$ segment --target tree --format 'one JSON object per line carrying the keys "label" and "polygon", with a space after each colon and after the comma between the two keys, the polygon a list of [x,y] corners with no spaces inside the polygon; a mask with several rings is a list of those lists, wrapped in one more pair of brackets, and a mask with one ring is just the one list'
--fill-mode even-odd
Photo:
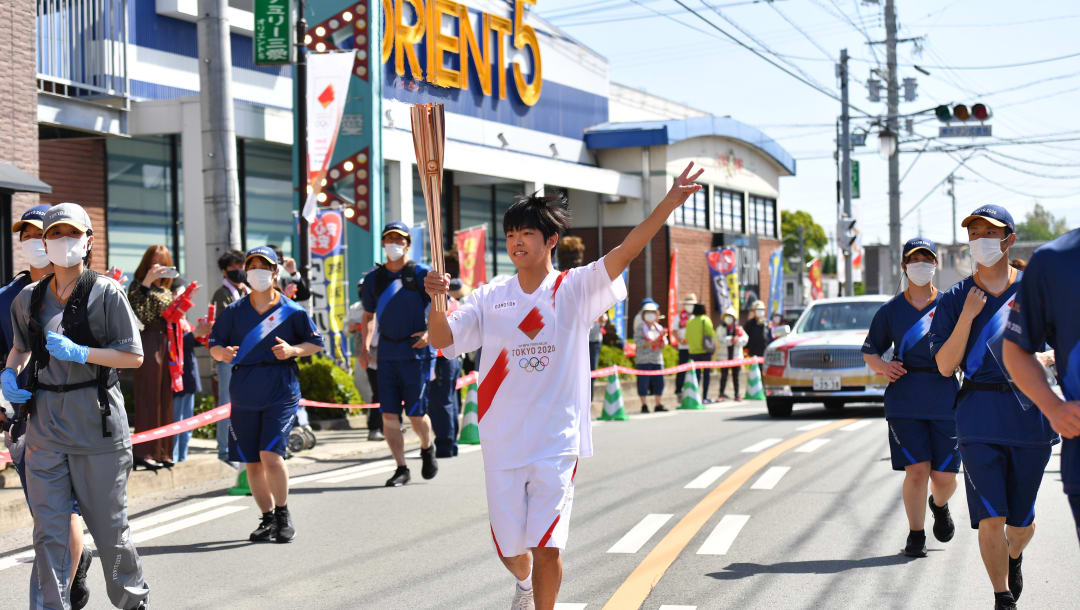
{"label": "tree", "polygon": [[1017,240],[1022,241],[1029,241],[1044,242],[1049,241],[1063,234],[1068,230],[1065,218],[1056,218],[1045,208],[1040,203],[1036,202],[1033,210],[1027,213],[1024,221],[1016,226]]}
{"label": "tree", "polygon": [[797,257],[798,249],[798,242],[797,229],[803,226],[804,250],[805,259],[804,263],[813,259],[813,252],[820,253],[827,245],[828,239],[822,227],[815,222],[811,214],[802,210],[790,212],[783,209],[781,213],[781,234],[783,242],[783,256],[786,267],[789,259]]}

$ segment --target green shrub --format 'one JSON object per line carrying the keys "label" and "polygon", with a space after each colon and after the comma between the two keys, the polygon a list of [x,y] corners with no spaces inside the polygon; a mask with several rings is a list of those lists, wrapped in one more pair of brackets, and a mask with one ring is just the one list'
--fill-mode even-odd
{"label": "green shrub", "polygon": [[662,351],[664,366],[664,368],[671,368],[678,365],[678,352],[677,348],[671,345],[665,345]]}
{"label": "green shrub", "polygon": [[[210,410],[216,407],[213,393],[204,392],[196,393],[194,411],[196,415]],[[194,438],[211,439],[217,439],[216,423],[198,428],[193,431]]]}
{"label": "green shrub", "polygon": [[[624,366],[630,368],[634,368],[634,364],[625,354],[622,348],[609,345],[602,345],[600,351],[598,368],[604,368],[617,365]],[[622,375],[622,377],[635,377],[628,375]]]}
{"label": "green shrub", "polygon": [[[317,355],[306,362],[299,362],[299,379],[302,397],[315,401],[340,404],[358,404],[362,402],[361,396],[356,389],[351,375],[333,363],[330,359]],[[336,408],[308,408],[308,413],[311,419],[337,419],[346,415],[345,410]],[[350,410],[357,414],[360,410]]]}

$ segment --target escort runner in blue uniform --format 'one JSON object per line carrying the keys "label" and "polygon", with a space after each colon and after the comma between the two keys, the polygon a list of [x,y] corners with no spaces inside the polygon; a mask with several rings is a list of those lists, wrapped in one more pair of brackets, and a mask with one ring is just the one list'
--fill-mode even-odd
{"label": "escort runner in blue uniform", "polygon": [[[955,376],[942,377],[930,353],[928,336],[940,294],[932,280],[937,268],[937,252],[933,241],[916,236],[904,245],[902,268],[908,280],[907,289],[884,304],[875,314],[862,349],[865,361],[872,369],[890,380],[884,396],[893,470],[906,472],[902,493],[910,529],[904,552],[908,557],[926,557],[924,525],[926,506],[930,508],[934,518],[933,533],[941,543],[952,539],[955,529],[947,504],[956,488],[956,477],[961,461],[957,448],[955,419],[953,410],[958,386]],[[891,348],[893,352],[892,360],[886,361],[880,357]],[[931,492],[927,501],[927,482]]]}
{"label": "escort runner in blue uniform", "polygon": [[[1017,302],[1014,306],[1006,329],[1004,351],[1005,363],[1016,385],[1029,396],[1048,419],[1052,427],[1064,437],[1061,453],[1061,474],[1080,540],[1080,314],[1080,229],[1076,229],[1037,249],[1026,269]],[[1044,343],[1053,347],[1057,375],[1065,397],[1064,401],[1051,390],[1042,367],[1033,354],[1044,350]]]}
{"label": "escort runner in blue uniform", "polygon": [[995,609],[1013,609],[1023,587],[1022,552],[1034,534],[1035,500],[1056,436],[1045,416],[1007,378],[1001,354],[1005,326],[1019,286],[1021,273],[1010,266],[1006,251],[1016,241],[1014,221],[1008,211],[998,205],[984,205],[967,216],[961,224],[967,228],[971,255],[976,267],[974,274],[957,283],[940,297],[931,328],[931,351],[943,376],[960,367],[965,376],[957,399],[956,420],[960,453],[964,461],[967,498],[972,528],[979,530],[980,551],[995,593]]}
{"label": "escort runner in blue uniform", "polygon": [[296,534],[287,506],[288,473],[284,460],[289,433],[299,404],[300,394],[296,358],[313,354],[323,349],[323,340],[314,322],[304,309],[277,291],[278,258],[270,247],[260,246],[249,251],[245,258],[246,279],[253,291],[231,304],[218,314],[209,341],[211,355],[220,362],[232,363],[233,369],[229,388],[232,406],[229,446],[229,460],[245,463],[252,495],[262,515],[259,525],[248,537],[253,542],[290,542]]}
{"label": "escort runner in blue uniform", "polygon": [[377,369],[380,405],[383,421],[383,433],[397,465],[396,471],[386,483],[389,488],[408,484],[411,478],[404,456],[404,441],[399,421],[403,410],[421,441],[422,475],[424,479],[432,479],[438,471],[430,419],[427,414],[429,383],[434,374],[434,352],[428,345],[427,318],[430,298],[422,287],[430,268],[409,260],[408,253],[411,243],[409,229],[404,223],[396,221],[386,224],[382,234],[382,244],[388,261],[365,275],[362,292],[364,334],[358,365],[366,367],[370,360],[370,340],[376,321],[379,334]]}

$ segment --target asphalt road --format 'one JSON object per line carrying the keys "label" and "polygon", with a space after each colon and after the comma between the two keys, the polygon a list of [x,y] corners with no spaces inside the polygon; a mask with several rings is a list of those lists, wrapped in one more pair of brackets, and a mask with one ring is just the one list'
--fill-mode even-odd
{"label": "asphalt road", "polygon": [[[889,468],[886,431],[880,407],[850,407],[838,416],[813,407],[801,407],[790,420],[769,420],[761,403],[730,404],[723,408],[633,417],[630,422],[600,422],[594,428],[597,456],[581,462],[559,607],[565,610],[612,608],[991,608],[992,597],[979,555],[975,532],[969,529],[962,485],[950,505],[959,527],[955,539],[944,545],[930,538],[928,558],[911,561],[899,554],[908,530],[899,497],[902,476]],[[296,472],[290,504],[299,531],[292,545],[248,544],[247,535],[259,518],[250,498],[231,498],[214,489],[186,489],[183,494],[142,499],[133,509],[133,535],[143,558],[154,608],[357,608],[386,609],[507,608],[515,585],[496,558],[487,523],[480,452],[471,446],[467,454],[442,462],[438,478],[422,482],[415,450],[411,453],[415,482],[398,490],[381,487],[392,468],[383,456],[319,463]],[[1037,507],[1038,531],[1024,558],[1026,586],[1021,608],[1076,608],[1080,602],[1080,552],[1061,485],[1056,454],[1048,467]],[[26,529],[0,537],[0,608],[26,608],[30,530]],[[96,558],[90,577],[92,608],[109,608]]]}

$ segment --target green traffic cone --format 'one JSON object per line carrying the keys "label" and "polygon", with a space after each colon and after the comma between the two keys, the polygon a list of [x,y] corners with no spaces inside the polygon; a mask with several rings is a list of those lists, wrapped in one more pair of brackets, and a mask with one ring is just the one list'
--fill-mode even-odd
{"label": "green traffic cone", "polygon": [[688,373],[684,382],[680,406],[678,408],[681,410],[703,410],[705,408],[700,399],[699,391],[697,381],[696,371],[692,368]]}
{"label": "green traffic cone", "polygon": [[466,397],[466,402],[463,415],[462,426],[458,442],[461,444],[479,444],[480,442],[478,427],[478,413],[477,384],[474,383],[467,386]]}
{"label": "green traffic cone", "polygon": [[618,375],[613,373],[608,377],[602,413],[599,418],[601,420],[621,421],[630,420],[625,411],[623,401]]}
{"label": "green traffic cone", "polygon": [[251,491],[248,483],[248,479],[246,469],[240,471],[235,486],[227,490],[227,495],[251,495]]}
{"label": "green traffic cone", "polygon": [[748,386],[745,398],[747,400],[765,400],[766,398],[763,388],[762,381],[760,374],[759,366],[755,363],[749,365],[748,382]]}

